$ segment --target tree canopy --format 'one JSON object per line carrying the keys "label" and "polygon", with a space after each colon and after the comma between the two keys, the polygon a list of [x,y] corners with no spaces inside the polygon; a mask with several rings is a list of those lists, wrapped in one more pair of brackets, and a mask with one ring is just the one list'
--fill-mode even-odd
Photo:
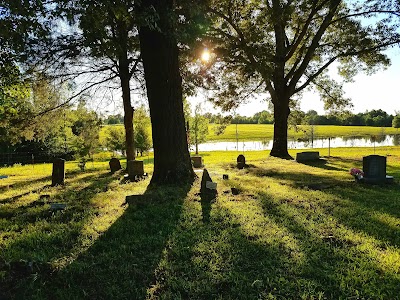
{"label": "tree canopy", "polygon": [[215,98],[217,103],[227,109],[234,107],[240,99],[245,99],[254,92],[267,92],[274,108],[274,142],[271,155],[281,157],[290,157],[287,151],[287,121],[290,111],[291,102],[298,100],[302,92],[310,88],[317,89],[327,109],[336,110],[348,106],[351,101],[344,96],[341,82],[332,78],[329,73],[330,67],[337,67],[338,73],[344,80],[349,81],[360,71],[370,73],[389,64],[389,60],[383,51],[389,47],[398,44],[400,40],[398,31],[399,1],[342,1],[338,0],[258,1],[214,0],[208,9],[214,20],[214,25],[209,34],[208,41],[219,59],[209,71],[219,75],[213,82],[220,89]]}

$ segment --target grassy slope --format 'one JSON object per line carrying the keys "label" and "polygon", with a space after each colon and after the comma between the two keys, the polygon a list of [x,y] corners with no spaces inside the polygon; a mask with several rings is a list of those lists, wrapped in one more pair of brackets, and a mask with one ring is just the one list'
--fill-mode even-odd
{"label": "grassy slope", "polygon": [[[371,135],[394,134],[398,134],[398,129],[390,127],[385,127],[351,126],[316,125],[314,128],[314,138],[340,137],[342,136],[346,137],[363,136],[371,137]],[[238,124],[238,138],[242,141],[252,141],[271,140],[273,137],[273,125],[267,124]],[[217,136],[214,132],[214,124],[209,124],[209,133],[207,137],[207,141],[232,141],[236,140],[236,125],[232,124],[226,127],[224,134]],[[289,138],[300,138],[305,136],[304,130],[309,134],[310,130],[310,126],[299,126],[300,131],[295,132],[292,128],[288,133]],[[100,133],[100,139],[104,140],[109,125],[104,125]],[[112,125],[113,126],[123,126],[121,125]]]}
{"label": "grassy slope", "polygon": [[[314,165],[308,165],[267,157],[267,152],[246,152],[246,157],[249,168],[237,171],[233,164],[238,152],[203,152],[206,165],[214,181],[218,183],[219,198],[210,204],[200,199],[198,181],[191,187],[173,187],[162,189],[146,190],[148,179],[138,183],[121,183],[121,174],[109,175],[106,163],[90,163],[88,171],[82,174],[73,163],[67,164],[67,183],[65,187],[46,187],[50,182],[51,167],[47,165],[28,166],[0,169],[0,173],[11,176],[0,181],[0,298],[5,295],[20,299],[289,299],[363,299],[398,299],[400,294],[400,217],[399,184],[381,187],[356,184],[348,173],[350,167],[362,167],[361,156],[373,153],[373,148],[352,149],[335,149],[334,156]],[[388,173],[400,179],[400,148],[378,148],[375,154],[388,155]],[[68,203],[65,211],[50,213],[48,207],[51,202]],[[129,205],[121,205],[128,194],[145,194]],[[242,192],[234,197],[229,191],[230,187],[236,187]],[[230,179],[224,182],[221,176],[226,173]],[[151,164],[146,163],[146,171],[151,171]],[[39,198],[46,193],[50,198]]]}

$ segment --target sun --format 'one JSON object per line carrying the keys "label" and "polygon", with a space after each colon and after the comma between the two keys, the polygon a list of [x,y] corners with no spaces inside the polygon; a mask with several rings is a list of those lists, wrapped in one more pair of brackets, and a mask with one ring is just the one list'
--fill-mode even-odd
{"label": "sun", "polygon": [[211,58],[211,54],[209,50],[208,49],[204,49],[201,55],[201,60],[205,62],[208,62]]}

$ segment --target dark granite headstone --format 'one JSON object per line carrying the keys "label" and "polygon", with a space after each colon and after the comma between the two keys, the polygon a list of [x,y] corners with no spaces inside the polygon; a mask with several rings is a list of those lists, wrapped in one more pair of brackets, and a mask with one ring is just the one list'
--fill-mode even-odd
{"label": "dark granite headstone", "polygon": [[239,189],[232,187],[231,186],[231,191],[233,195],[239,195],[240,192]]}
{"label": "dark granite headstone", "polygon": [[110,167],[111,173],[114,173],[118,171],[122,168],[120,163],[119,159],[115,158],[113,158],[109,161],[109,165]]}
{"label": "dark granite headstone", "polygon": [[239,169],[243,169],[245,166],[245,156],[241,154],[237,157],[237,166]]}
{"label": "dark granite headstone", "polygon": [[60,203],[51,203],[50,205],[50,209],[51,211],[55,211],[64,210],[66,208],[66,204]]}
{"label": "dark granite headstone", "polygon": [[144,168],[143,161],[133,160],[129,161],[128,162],[128,171],[129,179],[132,180],[136,180],[144,176]]}
{"label": "dark granite headstone", "polygon": [[300,152],[296,154],[296,161],[299,162],[316,161],[317,161],[320,159],[319,152],[317,151],[303,151],[305,152]]}
{"label": "dark granite headstone", "polygon": [[384,183],[386,180],[386,157],[377,155],[371,155],[369,156],[363,157],[363,163],[364,181],[368,183]]}
{"label": "dark granite headstone", "polygon": [[191,158],[193,165],[194,168],[202,168],[203,166],[202,157],[200,156],[192,156]]}
{"label": "dark granite headstone", "polygon": [[53,163],[52,176],[52,186],[61,185],[65,184],[64,183],[65,177],[65,161],[64,159],[56,158]]}

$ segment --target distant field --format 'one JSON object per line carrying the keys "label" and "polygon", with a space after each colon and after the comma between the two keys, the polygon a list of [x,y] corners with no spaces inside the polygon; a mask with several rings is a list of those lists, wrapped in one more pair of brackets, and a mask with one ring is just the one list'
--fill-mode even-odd
{"label": "distant field", "polygon": [[[323,125],[314,125],[314,138],[340,137],[361,136],[381,135],[390,134],[395,134],[399,133],[398,129],[390,127],[379,127],[357,126],[345,126]],[[238,124],[237,127],[239,140],[244,141],[254,141],[266,139],[269,140],[273,138],[273,124]],[[223,134],[217,136],[214,132],[215,124],[209,124],[209,133],[207,139],[209,141],[232,141],[236,140],[236,124],[232,124],[228,126]],[[311,126],[302,125],[298,127],[297,133],[294,129],[290,129],[288,133],[289,138],[300,138],[310,134],[311,130]],[[102,127],[100,134],[100,139],[103,140],[106,134],[106,131],[109,126],[124,126],[122,125],[106,125]]]}
{"label": "distant field", "polygon": [[[353,136],[364,136],[388,134],[394,134],[399,133],[397,129],[390,127],[384,127],[350,126],[319,125],[318,125],[314,126],[314,138]],[[245,141],[254,140],[273,139],[273,124],[237,124],[238,134],[238,138]],[[222,135],[216,136],[213,129],[214,125],[210,125],[208,140],[213,141],[222,140],[227,141],[236,139],[236,124],[230,124]],[[304,137],[311,134],[311,126],[299,125],[297,133],[294,129],[290,129],[288,133],[289,138],[297,138]]]}

